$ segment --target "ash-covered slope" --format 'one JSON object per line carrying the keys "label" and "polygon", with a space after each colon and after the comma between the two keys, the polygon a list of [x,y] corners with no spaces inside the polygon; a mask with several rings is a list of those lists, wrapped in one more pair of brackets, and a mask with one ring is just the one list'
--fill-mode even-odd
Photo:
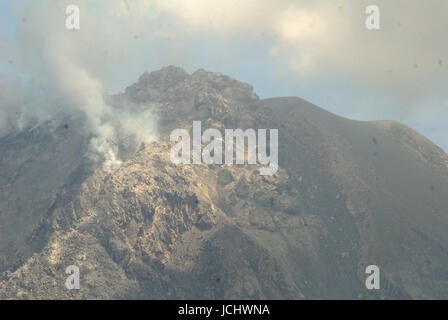
{"label": "ash-covered slope", "polygon": [[[36,129],[5,137],[0,140],[1,164],[0,228],[1,298],[162,298],[284,298],[288,299],[343,298],[448,298],[448,253],[447,249],[448,205],[448,157],[440,148],[409,128],[396,122],[361,122],[343,119],[297,98],[277,98],[260,100],[254,93],[251,86],[222,75],[199,70],[190,75],[175,67],[169,67],[143,76],[123,93],[109,99],[115,108],[133,108],[135,112],[150,109],[159,117],[160,141],[144,144],[134,153],[129,152],[125,142],[120,145],[120,152],[126,161],[114,173],[106,173],[100,168],[83,160],[88,140],[77,121],[51,132],[48,123]],[[170,160],[169,132],[176,128],[190,128],[193,120],[201,120],[203,128],[279,129],[279,171],[273,176],[260,176],[257,165],[174,165]],[[381,272],[381,290],[368,291],[365,287],[365,265],[379,265]],[[81,290],[65,289],[65,267],[78,264],[81,272]]]}

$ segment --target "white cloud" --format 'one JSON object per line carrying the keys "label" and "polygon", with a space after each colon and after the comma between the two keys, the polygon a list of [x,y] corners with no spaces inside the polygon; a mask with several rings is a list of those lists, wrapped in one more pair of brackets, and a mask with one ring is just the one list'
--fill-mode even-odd
{"label": "white cloud", "polygon": [[331,1],[327,0],[255,1],[218,1],[202,0],[192,1],[170,0],[168,1],[156,1],[156,7],[175,16],[174,20],[184,25],[184,29],[191,32],[203,30],[223,36],[230,34],[233,37],[245,38],[256,37],[261,31],[272,35],[271,52],[281,63],[286,63],[304,78],[323,76],[330,73],[342,76],[352,76],[369,85],[403,95],[413,95],[426,89],[445,76],[444,61],[448,62],[448,43],[443,40],[447,25],[448,2],[441,0],[434,0],[426,3],[418,0],[374,1],[381,11],[381,31],[370,31],[365,28],[365,9],[369,3],[352,0]]}
{"label": "white cloud", "polygon": [[[448,46],[445,40],[447,3],[443,0],[433,0],[430,4],[417,0],[375,1],[381,10],[381,31],[370,31],[365,28],[365,9],[370,3],[352,0],[331,1],[327,0],[283,0],[279,1],[259,0],[228,1],[212,0],[98,0],[94,1],[60,1],[56,11],[53,4],[32,6],[44,15],[45,19],[59,24],[61,18],[57,18],[66,2],[80,5],[82,18],[82,33],[73,38],[72,49],[80,61],[95,77],[105,77],[106,62],[122,62],[131,57],[136,47],[132,37],[137,34],[141,43],[146,43],[146,50],[159,51],[159,56],[168,55],[179,60],[182,65],[182,47],[201,33],[238,40],[255,38],[262,32],[268,35],[266,45],[270,47],[272,55],[283,64],[293,68],[303,79],[334,74],[355,77],[369,85],[392,90],[398,90],[403,94],[414,94],[440,80],[446,73],[444,62],[448,65]],[[46,30],[58,28],[55,24],[46,23]],[[169,45],[162,42],[162,38],[170,38]],[[174,51],[179,51],[179,56],[172,56]],[[104,57],[104,49],[107,49],[108,57]]]}
{"label": "white cloud", "polygon": [[[445,81],[448,64],[448,43],[444,41],[447,23],[448,2],[441,0],[423,2],[419,0],[376,0],[372,3],[354,0],[279,0],[228,0],[75,0],[54,2],[31,2],[19,8],[19,15],[28,18],[18,35],[20,45],[15,53],[22,56],[22,64],[54,99],[66,99],[89,114],[93,128],[98,128],[101,118],[109,113],[109,107],[102,100],[102,95],[110,86],[112,70],[121,70],[123,74],[129,66],[138,63],[138,72],[144,72],[150,65],[175,64],[182,66],[192,61],[189,44],[204,35],[224,41],[228,47],[255,40],[269,48],[272,56],[284,70],[293,71],[304,82],[319,83],[319,79],[330,77],[334,79],[350,79],[355,83],[370,87],[381,96],[388,96],[401,102],[400,108],[421,108],[422,104],[414,101],[433,92],[434,85]],[[64,29],[65,6],[69,4],[78,4],[81,10],[81,31],[69,32]],[[365,28],[365,7],[374,3],[381,9],[381,31],[370,31]],[[198,47],[193,49],[197,53],[203,50]],[[260,33],[267,35],[260,39]]]}

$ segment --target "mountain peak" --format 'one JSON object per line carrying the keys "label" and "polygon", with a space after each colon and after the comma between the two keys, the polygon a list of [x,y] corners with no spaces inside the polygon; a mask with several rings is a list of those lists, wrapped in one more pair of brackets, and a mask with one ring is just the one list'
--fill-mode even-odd
{"label": "mountain peak", "polygon": [[[63,298],[204,299],[273,299],[448,298],[448,255],[447,177],[446,154],[420,135],[394,122],[361,122],[338,117],[299,98],[258,99],[250,85],[225,75],[200,69],[191,74],[176,66],[169,66],[157,71],[145,73],[118,98],[129,99],[136,112],[148,109],[157,116],[161,140],[141,145],[139,149],[130,151],[117,171],[107,173],[84,160],[90,141],[82,132],[82,122],[67,122],[69,126],[53,130],[31,130],[0,141],[0,298]],[[241,164],[174,165],[170,156],[173,144],[168,138],[174,128],[190,128],[194,120],[203,121],[203,129],[278,129],[279,170],[272,176],[261,176],[257,165]],[[67,265],[78,265],[83,274],[80,292],[71,292],[64,287]],[[375,264],[381,271],[381,290],[371,291],[365,289],[365,267]],[[118,149],[128,150],[127,141],[118,141]]]}
{"label": "mountain peak", "polygon": [[143,86],[150,86],[156,88],[165,88],[175,86],[184,81],[184,80],[190,76],[181,68],[171,65],[150,73],[146,72],[140,76],[138,81],[136,84]]}
{"label": "mountain peak", "polygon": [[171,100],[176,97],[183,96],[195,96],[201,92],[205,92],[209,94],[217,94],[228,100],[243,101],[252,101],[259,100],[251,85],[234,79],[221,73],[207,71],[203,69],[199,69],[190,75],[181,68],[171,65],[150,73],[146,72],[140,76],[138,81],[126,89],[125,93],[131,101],[142,103],[145,102]]}

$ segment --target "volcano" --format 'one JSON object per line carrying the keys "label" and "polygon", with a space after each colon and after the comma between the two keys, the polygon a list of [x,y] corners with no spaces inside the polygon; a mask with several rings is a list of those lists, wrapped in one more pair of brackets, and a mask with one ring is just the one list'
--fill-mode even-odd
{"label": "volcano", "polygon": [[[59,118],[0,137],[0,298],[5,299],[427,299],[448,298],[448,155],[439,147],[412,129],[395,121],[362,122],[342,118],[297,97],[261,99],[254,93],[252,86],[221,74],[202,70],[189,74],[177,67],[172,66],[150,73],[145,73],[122,93],[108,98],[113,108],[133,108],[133,112],[149,110],[158,118],[159,140],[131,148],[126,138],[116,142],[122,165],[112,172],[105,172],[100,164],[86,159],[90,137],[85,133],[82,114],[66,114]],[[278,170],[271,176],[259,175],[259,167],[243,164],[173,164],[169,157],[174,143],[169,138],[171,131],[181,128],[191,132],[193,121],[201,121],[204,128],[229,129],[278,129]],[[377,290],[367,290],[365,267],[375,264],[380,270],[381,287]],[[66,267],[77,265],[80,271],[80,290],[69,290],[65,287]]]}

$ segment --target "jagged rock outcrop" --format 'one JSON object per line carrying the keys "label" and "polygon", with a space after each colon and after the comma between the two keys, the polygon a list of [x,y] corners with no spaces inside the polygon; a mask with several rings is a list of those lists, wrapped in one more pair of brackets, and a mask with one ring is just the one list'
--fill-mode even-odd
{"label": "jagged rock outcrop", "polygon": [[[300,299],[333,298],[448,298],[448,282],[444,274],[448,272],[448,199],[444,196],[448,187],[448,155],[428,140],[404,125],[394,122],[359,122],[338,117],[298,98],[259,99],[250,86],[220,74],[199,70],[191,75],[176,67],[168,67],[155,72],[146,73],[123,93],[109,98],[115,108],[150,110],[158,117],[160,141],[142,144],[135,153],[129,154],[120,168],[112,173],[104,173],[100,166],[85,161],[84,156],[89,137],[82,133],[82,124],[75,121],[54,131],[49,124],[0,139],[0,219],[0,298],[97,299],[125,298],[164,299],[172,298],[225,299],[241,298]],[[191,128],[192,120],[201,120],[204,128],[255,128],[279,128],[279,170],[274,176],[260,176],[258,165],[174,165],[170,160],[169,132],[176,128]],[[381,271],[381,290],[371,291],[365,289],[365,265],[377,264]],[[78,264],[81,272],[81,290],[65,289],[65,267]]]}

